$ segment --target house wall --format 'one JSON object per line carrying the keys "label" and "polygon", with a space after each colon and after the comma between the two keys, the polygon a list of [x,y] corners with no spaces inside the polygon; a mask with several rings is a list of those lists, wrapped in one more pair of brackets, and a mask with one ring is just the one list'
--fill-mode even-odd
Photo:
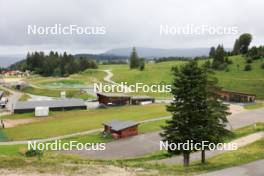
{"label": "house wall", "polygon": [[108,97],[100,95],[98,95],[98,99],[99,103],[107,105],[110,103],[114,104],[115,105],[125,105],[129,104],[130,100],[130,98],[128,97]]}
{"label": "house wall", "polygon": [[138,126],[133,126],[135,127],[132,127],[122,130],[120,134],[120,138],[125,138],[126,137],[138,135]]}
{"label": "house wall", "polygon": [[236,102],[242,102],[246,103],[251,102],[255,102],[256,98],[254,95],[245,94],[232,92],[222,91],[224,92],[220,92],[219,94],[223,100],[227,101]]}

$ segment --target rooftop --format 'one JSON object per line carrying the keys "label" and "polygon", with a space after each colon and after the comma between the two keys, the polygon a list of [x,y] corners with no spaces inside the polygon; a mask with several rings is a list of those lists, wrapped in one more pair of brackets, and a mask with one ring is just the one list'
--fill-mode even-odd
{"label": "rooftop", "polygon": [[113,120],[111,121],[103,124],[110,127],[111,127],[111,129],[115,131],[119,131],[124,129],[138,125],[139,123],[131,121],[123,121],[117,120]]}
{"label": "rooftop", "polygon": [[80,99],[60,99],[58,100],[48,100],[34,101],[18,102],[14,105],[14,109],[35,109],[35,107],[44,106],[51,108],[55,108],[72,107],[86,106],[84,101]]}
{"label": "rooftop", "polygon": [[109,97],[125,97],[130,98],[131,96],[119,93],[107,93],[101,92],[96,94],[99,95]]}

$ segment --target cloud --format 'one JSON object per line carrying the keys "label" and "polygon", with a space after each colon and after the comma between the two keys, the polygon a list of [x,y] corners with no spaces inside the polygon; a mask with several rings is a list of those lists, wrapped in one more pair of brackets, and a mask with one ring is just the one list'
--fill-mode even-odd
{"label": "cloud", "polygon": [[[163,48],[179,48],[208,47],[222,43],[227,47],[232,47],[234,41],[240,34],[223,36],[215,35],[186,35],[160,36],[160,24],[167,24],[177,26],[183,26],[189,24],[198,25],[221,26],[236,26],[239,33],[250,32],[254,37],[253,44],[259,45],[264,43],[264,35],[263,35],[264,24],[262,23],[264,2],[260,0],[253,0],[249,1],[245,0],[224,0],[220,1],[216,0],[204,0],[200,1],[194,0],[124,0],[77,0],[79,1],[67,0],[0,0],[0,54],[17,53],[25,53],[29,50],[66,50],[74,53],[83,52],[101,52],[112,48],[137,46]],[[106,35],[97,35],[91,36],[81,35],[72,35],[68,36],[60,35],[36,36],[27,34],[27,25],[52,26],[56,24],[60,24],[64,26],[70,25],[89,26],[106,26]]]}

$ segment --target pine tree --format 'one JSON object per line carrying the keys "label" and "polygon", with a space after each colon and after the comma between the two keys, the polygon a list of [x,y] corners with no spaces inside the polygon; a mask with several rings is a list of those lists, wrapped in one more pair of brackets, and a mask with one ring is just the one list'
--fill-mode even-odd
{"label": "pine tree", "polygon": [[132,52],[130,58],[130,69],[134,69],[139,67],[139,59],[137,54],[136,49],[137,48],[133,47]]}
{"label": "pine tree", "polygon": [[236,55],[240,53],[240,46],[239,41],[237,38],[236,41],[235,41],[232,53],[234,55]]}
{"label": "pine tree", "polygon": [[[226,135],[229,132],[224,128],[227,121],[226,116],[228,113],[226,112],[227,108],[218,98],[217,93],[220,89],[216,85],[216,80],[209,77],[209,66],[205,65],[204,67],[198,67],[197,61],[192,61],[178,69],[177,67],[173,69],[174,80],[172,92],[174,99],[172,103],[166,109],[173,114],[172,119],[167,121],[166,126],[162,127],[164,131],[161,134],[163,141],[168,141],[168,143],[188,143],[188,141],[193,141],[193,144],[200,143],[205,140],[212,142],[216,142],[221,141],[222,137]],[[189,166],[189,156],[192,151],[180,149],[180,150],[169,151],[172,155],[177,154],[183,154],[184,160],[184,166]],[[203,151],[201,156],[205,156],[205,151]]]}

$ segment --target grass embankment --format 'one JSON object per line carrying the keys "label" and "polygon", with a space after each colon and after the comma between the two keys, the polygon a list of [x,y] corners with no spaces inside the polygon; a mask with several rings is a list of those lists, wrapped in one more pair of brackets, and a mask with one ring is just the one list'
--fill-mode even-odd
{"label": "grass embankment", "polygon": [[[17,148],[15,152],[14,148],[17,146],[1,146],[0,145],[1,149],[5,148],[4,152],[0,151],[6,155],[0,155],[0,168],[11,169],[18,169],[23,168],[23,170],[27,170],[29,165],[34,166],[31,171],[43,173],[61,173],[69,170],[73,173],[78,173],[84,167],[92,166],[91,164],[97,165],[106,166],[112,165],[117,166],[124,168],[128,168],[132,169],[141,168],[138,174],[142,174],[142,170],[145,173],[153,173],[150,175],[194,175],[208,172],[236,166],[244,164],[261,159],[264,159],[264,140],[259,140],[249,145],[242,147],[235,151],[226,152],[226,153],[218,155],[208,159],[207,160],[206,164],[200,164],[200,162],[192,162],[188,168],[186,168],[181,165],[169,165],[147,162],[158,159],[163,159],[156,157],[150,156],[148,157],[130,160],[122,160],[114,161],[116,160],[104,161],[95,161],[89,160],[76,156],[66,156],[62,154],[52,153],[49,152],[45,153],[41,160],[34,158],[26,158],[18,154]],[[68,163],[64,165],[63,164],[63,168],[60,167],[62,163]],[[73,168],[69,166],[74,166],[74,170]],[[82,168],[78,167],[82,166]]]}
{"label": "grass embankment", "polygon": [[[117,107],[106,109],[84,110],[77,110],[65,112],[53,112],[50,117],[38,122],[30,124],[21,125],[13,128],[5,129],[4,131],[7,136],[10,140],[21,140],[26,139],[45,138],[85,131],[98,128],[102,128],[102,122],[109,121],[114,119],[139,121],[149,119],[170,115],[166,110],[165,105],[155,104],[140,106],[131,106]],[[31,114],[23,115],[25,114],[16,114],[18,115],[4,116],[5,119],[10,118],[8,119],[17,118],[15,119],[23,118],[32,117]]]}
{"label": "grass embankment", "polygon": [[[263,59],[253,61],[251,71],[244,71],[244,66],[246,65],[246,61],[244,57],[240,56],[233,56],[228,58],[233,61],[233,64],[229,65],[227,71],[216,71],[215,75],[219,80],[219,85],[223,87],[224,89],[236,91],[245,92],[256,94],[258,99],[264,99],[264,90],[263,92],[264,84],[264,69],[261,69],[261,63],[263,63]],[[136,69],[130,70],[128,65],[105,65],[100,67],[103,69],[111,69],[114,75],[112,79],[117,82],[128,82],[128,84],[143,83],[151,85],[152,84],[157,84],[161,83],[170,84],[172,81],[171,67],[181,65],[185,63],[184,61],[169,61],[155,64],[146,64],[145,71],[140,71]],[[146,94],[157,97],[168,97],[170,94],[154,93],[141,93],[142,94]],[[200,61],[199,60],[200,64],[205,61]]]}
{"label": "grass embankment", "polygon": [[248,110],[252,110],[262,108],[264,107],[264,102],[258,102],[254,104],[249,104],[244,106],[244,108]]}

